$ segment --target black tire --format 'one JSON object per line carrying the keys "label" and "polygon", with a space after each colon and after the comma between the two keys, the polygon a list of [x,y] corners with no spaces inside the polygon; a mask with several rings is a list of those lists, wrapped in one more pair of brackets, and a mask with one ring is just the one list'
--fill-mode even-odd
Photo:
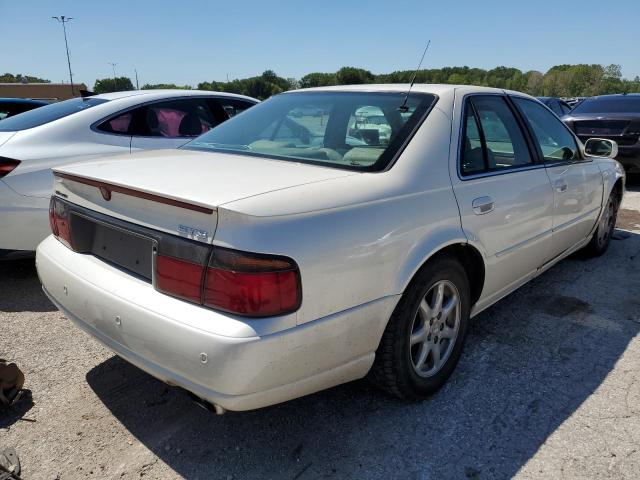
{"label": "black tire", "polygon": [[619,201],[617,193],[614,190],[610,195],[605,206],[605,210],[602,214],[597,227],[589,243],[583,248],[582,253],[588,257],[597,257],[603,255],[607,250],[610,244],[616,224]]}
{"label": "black tire", "polygon": [[[461,355],[469,323],[470,303],[470,292],[468,276],[461,264],[452,257],[443,255],[430,260],[419,272],[408,287],[395,309],[383,334],[369,377],[373,384],[398,398],[414,400],[423,399],[438,390],[447,380],[454,370]],[[437,289],[442,282],[455,286],[459,299],[459,315],[455,315],[459,322],[455,340],[448,340],[447,349],[451,348],[441,367],[433,374],[426,377],[418,373],[416,365],[414,347],[409,343],[412,333],[417,334],[414,323],[423,317],[418,310],[423,299],[428,300],[432,287]],[[441,315],[432,319],[438,322],[449,322],[441,319]],[[424,322],[423,328],[432,328]],[[435,341],[438,342],[438,337],[434,336]],[[446,340],[441,338],[440,343]]]}

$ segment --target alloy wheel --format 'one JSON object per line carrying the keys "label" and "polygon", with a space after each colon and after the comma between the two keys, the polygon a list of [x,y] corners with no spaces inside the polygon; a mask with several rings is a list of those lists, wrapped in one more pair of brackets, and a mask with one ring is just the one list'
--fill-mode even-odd
{"label": "alloy wheel", "polygon": [[442,280],[435,283],[427,292],[418,306],[413,322],[410,335],[410,355],[414,370],[420,377],[430,377],[438,373],[446,363],[455,345],[460,327],[460,318],[461,312],[459,292],[455,285],[447,280]]}

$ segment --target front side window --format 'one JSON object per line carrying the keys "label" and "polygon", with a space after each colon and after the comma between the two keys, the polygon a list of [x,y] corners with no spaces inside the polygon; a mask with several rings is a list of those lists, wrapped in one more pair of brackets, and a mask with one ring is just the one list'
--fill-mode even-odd
{"label": "front side window", "polygon": [[146,115],[146,122],[150,136],[167,137],[194,137],[210,130],[217,123],[213,118],[205,100],[182,100],[177,100],[155,103],[147,106]]}
{"label": "front side window", "polygon": [[256,104],[248,101],[238,99],[230,98],[218,98],[213,100],[215,102],[222,106],[228,117],[229,118],[233,117],[241,113]]}
{"label": "front side window", "polygon": [[532,164],[532,158],[520,127],[510,107],[502,96],[475,96],[468,98],[465,107],[464,142],[462,152],[462,175],[468,175],[486,172],[490,172],[525,166]]}
{"label": "front side window", "polygon": [[561,161],[576,160],[580,158],[579,150],[574,137],[565,125],[557,118],[536,102],[520,97],[513,97],[514,103],[519,107],[530,126],[543,156],[546,161]]}
{"label": "front side window", "polygon": [[411,94],[404,103],[406,94],[383,92],[295,92],[277,95],[218,126],[182,148],[232,152],[242,155],[257,156],[298,162],[313,163],[355,170],[377,171],[389,164],[437,99],[433,94]]}
{"label": "front side window", "polygon": [[43,106],[3,120],[0,126],[0,131],[19,131],[39,126],[79,112],[108,101],[100,98],[90,97],[88,98],[76,98]]}

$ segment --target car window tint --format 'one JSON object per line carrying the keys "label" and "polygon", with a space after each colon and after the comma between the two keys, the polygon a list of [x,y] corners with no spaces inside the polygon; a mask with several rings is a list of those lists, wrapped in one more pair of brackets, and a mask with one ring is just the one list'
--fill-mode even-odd
{"label": "car window tint", "polygon": [[563,115],[562,108],[561,110],[560,104],[557,100],[553,100],[551,104],[552,106],[551,110],[556,114],[556,115],[561,116]]}
{"label": "car window tint", "polygon": [[419,123],[436,100],[434,95],[384,92],[299,92],[276,95],[218,126],[182,148],[190,148],[221,151],[232,151],[237,154],[279,159],[287,161],[319,164],[352,170],[380,170],[393,161]]}
{"label": "car window tint", "polygon": [[155,103],[147,106],[146,117],[146,122],[151,136],[170,137],[195,137],[213,128],[217,123],[213,118],[209,109],[204,99],[182,99]]}
{"label": "car window tint", "polygon": [[39,126],[82,111],[97,105],[107,102],[105,99],[93,97],[87,98],[75,98],[60,102],[47,105],[27,111],[20,115],[12,116],[4,120],[0,125],[0,131],[19,131]]}
{"label": "car window tint", "polygon": [[551,114],[540,105],[533,101],[518,97],[514,97],[513,100],[520,109],[530,125],[545,160],[550,161],[562,161],[580,159],[578,147],[573,135],[571,133],[558,118]]}
{"label": "car window tint", "polygon": [[392,133],[391,125],[380,108],[376,106],[370,106],[366,105],[359,108],[352,113],[348,122],[348,128],[345,143],[352,146],[364,145],[385,146],[389,144]]}
{"label": "car window tint", "polygon": [[131,123],[132,117],[132,112],[127,112],[106,121],[99,125],[97,129],[105,132],[112,133],[128,135]]}
{"label": "car window tint", "polygon": [[471,101],[475,110],[480,123],[481,134],[484,138],[483,147],[486,160],[486,170],[491,171],[524,166],[532,164],[532,159],[522,132],[514,115],[504,98],[500,96],[474,96]]}
{"label": "car window tint", "polygon": [[485,172],[485,167],[483,145],[475,115],[472,107],[469,104],[465,111],[465,117],[464,132],[465,130],[462,158],[462,174],[467,175]]}
{"label": "car window tint", "polygon": [[291,109],[283,118],[275,120],[262,131],[259,136],[262,140],[275,142],[282,147],[304,147],[311,146],[322,147],[327,125],[328,114],[331,108],[330,104],[324,103],[310,103]]}
{"label": "car window tint", "polygon": [[231,118],[241,113],[256,104],[242,100],[235,99],[229,98],[219,98],[213,100],[220,104],[223,108],[229,118]]}

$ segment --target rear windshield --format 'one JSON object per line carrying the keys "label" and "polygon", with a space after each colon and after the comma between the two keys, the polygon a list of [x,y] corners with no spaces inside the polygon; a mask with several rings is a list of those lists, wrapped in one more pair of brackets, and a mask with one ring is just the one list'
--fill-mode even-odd
{"label": "rear windshield", "polygon": [[584,100],[573,109],[571,113],[636,113],[640,114],[640,96],[618,96],[620,97],[598,98],[588,98]]}
{"label": "rear windshield", "polygon": [[436,100],[433,94],[410,94],[405,103],[406,94],[381,92],[368,93],[354,92],[297,92],[280,94],[251,108],[195,139],[182,148],[238,153],[242,155],[257,156],[297,162],[317,164],[345,169],[370,171],[381,170],[392,160],[414,131]]}
{"label": "rear windshield", "polygon": [[5,119],[0,122],[0,131],[4,132],[17,131],[23,130],[39,126],[81,111],[99,104],[107,102],[105,99],[91,98],[75,98],[60,102],[51,104],[22,113]]}

